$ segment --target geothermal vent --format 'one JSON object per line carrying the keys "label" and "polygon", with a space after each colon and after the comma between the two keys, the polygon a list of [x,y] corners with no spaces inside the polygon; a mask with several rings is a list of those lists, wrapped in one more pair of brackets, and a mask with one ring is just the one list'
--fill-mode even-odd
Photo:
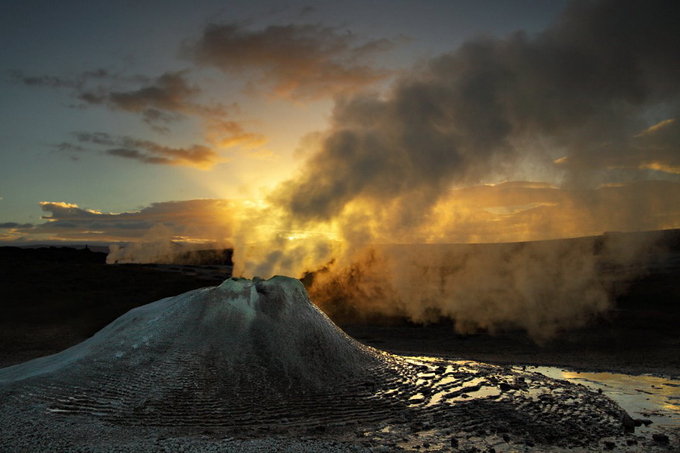
{"label": "geothermal vent", "polygon": [[[104,438],[115,450],[124,439],[133,451],[161,430],[169,430],[167,436],[202,436],[206,431],[254,436],[282,433],[293,436],[311,432],[323,436],[351,436],[352,440],[390,437],[392,443],[415,436],[420,429],[432,438],[431,442],[447,442],[445,433],[507,433],[515,442],[581,445],[600,441],[605,436],[619,436],[631,418],[613,401],[588,389],[511,367],[436,359],[401,358],[366,347],[349,338],[312,304],[299,280],[278,276],[269,280],[232,278],[217,287],[199,289],[131,310],[88,340],[58,354],[0,370],[0,422],[4,430],[0,448],[45,449],[44,436],[64,442],[63,446],[101,446]],[[351,435],[360,426],[362,436]]]}
{"label": "geothermal vent", "polygon": [[[332,416],[335,409],[345,413],[349,406],[363,406],[377,382],[390,383],[407,371],[396,358],[361,345],[339,329],[310,301],[302,284],[296,279],[275,276],[271,280],[230,278],[218,287],[205,288],[155,302],[132,310],[119,318],[86,341],[60,353],[0,370],[0,383],[43,387],[41,395],[53,412],[85,413],[122,423],[162,425],[216,425],[247,424],[251,414],[258,423],[264,410],[273,420],[280,411],[288,417],[309,417],[318,407],[320,417]],[[368,418],[382,418],[387,407],[383,404],[370,404],[362,410]]]}

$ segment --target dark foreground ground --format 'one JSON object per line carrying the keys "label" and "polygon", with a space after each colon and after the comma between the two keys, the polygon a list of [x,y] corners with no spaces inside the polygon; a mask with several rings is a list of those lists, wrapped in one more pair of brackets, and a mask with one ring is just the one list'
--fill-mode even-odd
{"label": "dark foreground ground", "polygon": [[[632,282],[628,291],[617,299],[617,308],[584,328],[564,333],[559,337],[539,346],[520,330],[496,334],[459,335],[448,325],[415,326],[404,322],[389,326],[371,325],[340,325],[347,333],[364,343],[389,352],[411,355],[430,355],[506,364],[554,365],[584,370],[615,371],[636,374],[650,373],[680,378],[680,268],[672,265],[652,271]],[[219,285],[225,277],[225,270],[217,266],[102,265],[103,254],[91,252],[56,259],[49,257],[0,247],[0,368],[61,351],[88,338],[110,322],[134,307],[201,287]]]}
{"label": "dark foreground ground", "polygon": [[[563,392],[564,381],[560,381],[553,399],[542,392],[537,413],[524,409],[516,414],[533,414],[533,423],[523,419],[504,432],[498,424],[509,419],[483,399],[449,407],[446,416],[455,416],[456,424],[431,410],[427,399],[413,403],[423,405],[423,418],[382,426],[363,427],[352,411],[345,413],[349,426],[340,431],[293,430],[280,433],[274,430],[286,429],[286,419],[280,419],[266,431],[231,431],[225,428],[191,430],[169,426],[131,427],[101,422],[94,418],[55,417],[39,406],[21,403],[0,405],[0,451],[109,451],[124,452],[156,451],[313,452],[322,451],[373,452],[400,451],[595,452],[610,450],[630,452],[650,451],[680,451],[678,429],[643,432],[637,430],[604,438],[591,429],[592,437],[554,441],[538,432],[531,435],[529,428],[551,426],[546,433],[556,431],[552,423],[544,423],[555,407],[583,409],[580,405],[568,406],[569,394]],[[389,324],[340,324],[343,329],[361,342],[389,352],[413,356],[440,356],[442,365],[432,363],[426,375],[448,386],[449,374],[440,374],[450,359],[465,359],[496,364],[552,365],[580,370],[614,371],[632,374],[650,373],[680,379],[680,260],[673,258],[626,284],[627,291],[617,297],[614,309],[580,329],[567,332],[540,346],[519,330],[494,334],[458,335],[451,325],[416,326],[396,319]],[[201,287],[218,285],[229,275],[226,266],[154,265],[103,265],[105,255],[92,252],[24,252],[0,247],[0,368],[59,352],[83,341],[132,308]],[[472,379],[482,370],[487,378],[512,373],[534,377],[542,390],[551,381],[517,367],[497,367],[483,364],[469,365],[477,368],[465,371],[456,366],[450,369]],[[465,387],[476,395],[482,387]],[[581,412],[569,415],[580,421]],[[601,425],[583,422],[594,429]],[[598,410],[605,406],[598,404],[591,406]]]}

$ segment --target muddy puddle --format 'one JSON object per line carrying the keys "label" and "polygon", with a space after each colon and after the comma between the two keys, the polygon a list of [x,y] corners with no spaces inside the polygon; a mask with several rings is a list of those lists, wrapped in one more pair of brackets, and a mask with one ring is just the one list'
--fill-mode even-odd
{"label": "muddy puddle", "polygon": [[[410,397],[408,406],[425,411],[445,407],[458,415],[458,420],[466,419],[466,413],[457,414],[465,407],[484,407],[490,401],[513,404],[532,420],[544,420],[556,413],[560,414],[556,420],[570,418],[581,420],[584,416],[583,409],[596,410],[598,404],[607,405],[605,400],[594,400],[576,387],[560,384],[561,380],[583,386],[614,401],[637,422],[634,432],[606,436],[595,436],[587,447],[576,441],[533,448],[533,442],[518,435],[523,429],[515,429],[505,432],[498,428],[502,417],[486,429],[459,423],[443,428],[435,423],[426,423],[416,432],[404,432],[402,426],[387,426],[372,435],[387,441],[391,438],[396,445],[407,450],[417,449],[421,451],[449,451],[452,447],[463,450],[507,452],[524,451],[595,451],[590,448],[613,449],[629,452],[650,451],[668,451],[668,433],[680,431],[680,381],[656,376],[579,372],[556,367],[536,366],[500,366],[465,360],[455,361],[423,356],[401,356],[408,362],[420,368],[415,386],[421,390]],[[671,434],[670,445],[677,445],[677,434]]]}
{"label": "muddy puddle", "polygon": [[[676,380],[652,375],[632,375],[604,372],[582,372],[569,370],[565,368],[545,366],[512,366],[512,370],[522,373],[538,373],[553,379],[564,380],[581,385],[610,397],[634,418],[644,423],[635,430],[640,433],[647,433],[662,429],[680,429],[680,380]],[[476,370],[472,361],[452,361],[446,371],[449,372],[454,369],[467,372],[467,382],[447,382],[453,378],[444,378],[437,384],[444,390],[450,392],[450,387],[459,386],[460,390],[456,393],[455,398],[451,398],[452,394],[448,394],[450,402],[463,399],[495,397],[501,392],[494,386],[485,386],[486,375]],[[412,357],[404,357],[412,363],[428,363],[437,359],[433,357]],[[439,403],[441,391],[433,394],[428,405]],[[416,400],[422,395],[412,397]]]}
{"label": "muddy puddle", "polygon": [[517,368],[540,373],[552,378],[566,380],[574,383],[581,384],[593,390],[600,391],[614,400],[634,418],[649,421],[635,430],[641,432],[649,432],[661,428],[680,428],[680,380],[675,380],[649,375],[631,375],[602,372],[579,372],[555,367],[537,366],[517,367]]}

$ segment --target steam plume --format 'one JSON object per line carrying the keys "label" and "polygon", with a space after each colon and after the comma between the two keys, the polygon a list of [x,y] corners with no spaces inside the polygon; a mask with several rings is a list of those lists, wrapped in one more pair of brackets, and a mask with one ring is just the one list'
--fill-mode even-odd
{"label": "steam plume", "polygon": [[[533,37],[519,32],[505,38],[484,37],[468,42],[397,81],[389,94],[365,93],[337,101],[330,128],[321,135],[299,175],[280,185],[270,196],[269,202],[279,210],[268,244],[277,252],[241,257],[240,271],[291,272],[310,270],[310,255],[327,270],[316,279],[311,293],[324,294],[323,285],[354,285],[347,297],[360,304],[389,312],[403,312],[416,321],[429,321],[440,315],[454,317],[460,329],[491,328],[509,323],[522,326],[539,339],[584,322],[588,316],[608,308],[607,292],[595,278],[598,260],[592,246],[509,246],[495,253],[482,248],[463,253],[429,249],[414,254],[411,250],[379,247],[367,253],[365,244],[444,243],[460,219],[441,209],[455,204],[456,190],[472,184],[539,178],[552,190],[596,190],[613,184],[649,188],[644,182],[651,179],[677,181],[679,130],[676,118],[680,110],[680,64],[676,58],[680,40],[674,18],[680,16],[680,4],[661,1],[643,3],[607,1],[572,3],[552,27]],[[324,231],[325,248],[313,233],[299,240],[286,240],[284,231]],[[544,226],[540,215],[526,227],[540,232]],[[521,207],[534,212],[547,204]],[[449,225],[440,225],[442,215],[452,220]],[[439,231],[429,228],[432,224],[443,226]]]}

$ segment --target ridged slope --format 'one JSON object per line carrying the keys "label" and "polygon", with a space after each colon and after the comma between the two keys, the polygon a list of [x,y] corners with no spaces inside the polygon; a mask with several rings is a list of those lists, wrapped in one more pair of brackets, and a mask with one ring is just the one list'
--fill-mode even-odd
{"label": "ridged slope", "polygon": [[354,406],[365,397],[377,379],[388,382],[399,377],[402,366],[397,359],[361,345],[339,329],[310,301],[301,282],[283,276],[268,280],[227,279],[221,286],[201,289],[152,303],[132,310],[119,318],[86,341],[60,353],[0,370],[0,382],[15,388],[28,385],[42,390],[35,391],[57,412],[87,413],[126,423],[208,425],[228,425],[247,422],[245,414],[260,406],[277,407],[293,416],[298,412],[307,414],[319,398],[334,399],[339,392],[347,396],[340,406]]}

